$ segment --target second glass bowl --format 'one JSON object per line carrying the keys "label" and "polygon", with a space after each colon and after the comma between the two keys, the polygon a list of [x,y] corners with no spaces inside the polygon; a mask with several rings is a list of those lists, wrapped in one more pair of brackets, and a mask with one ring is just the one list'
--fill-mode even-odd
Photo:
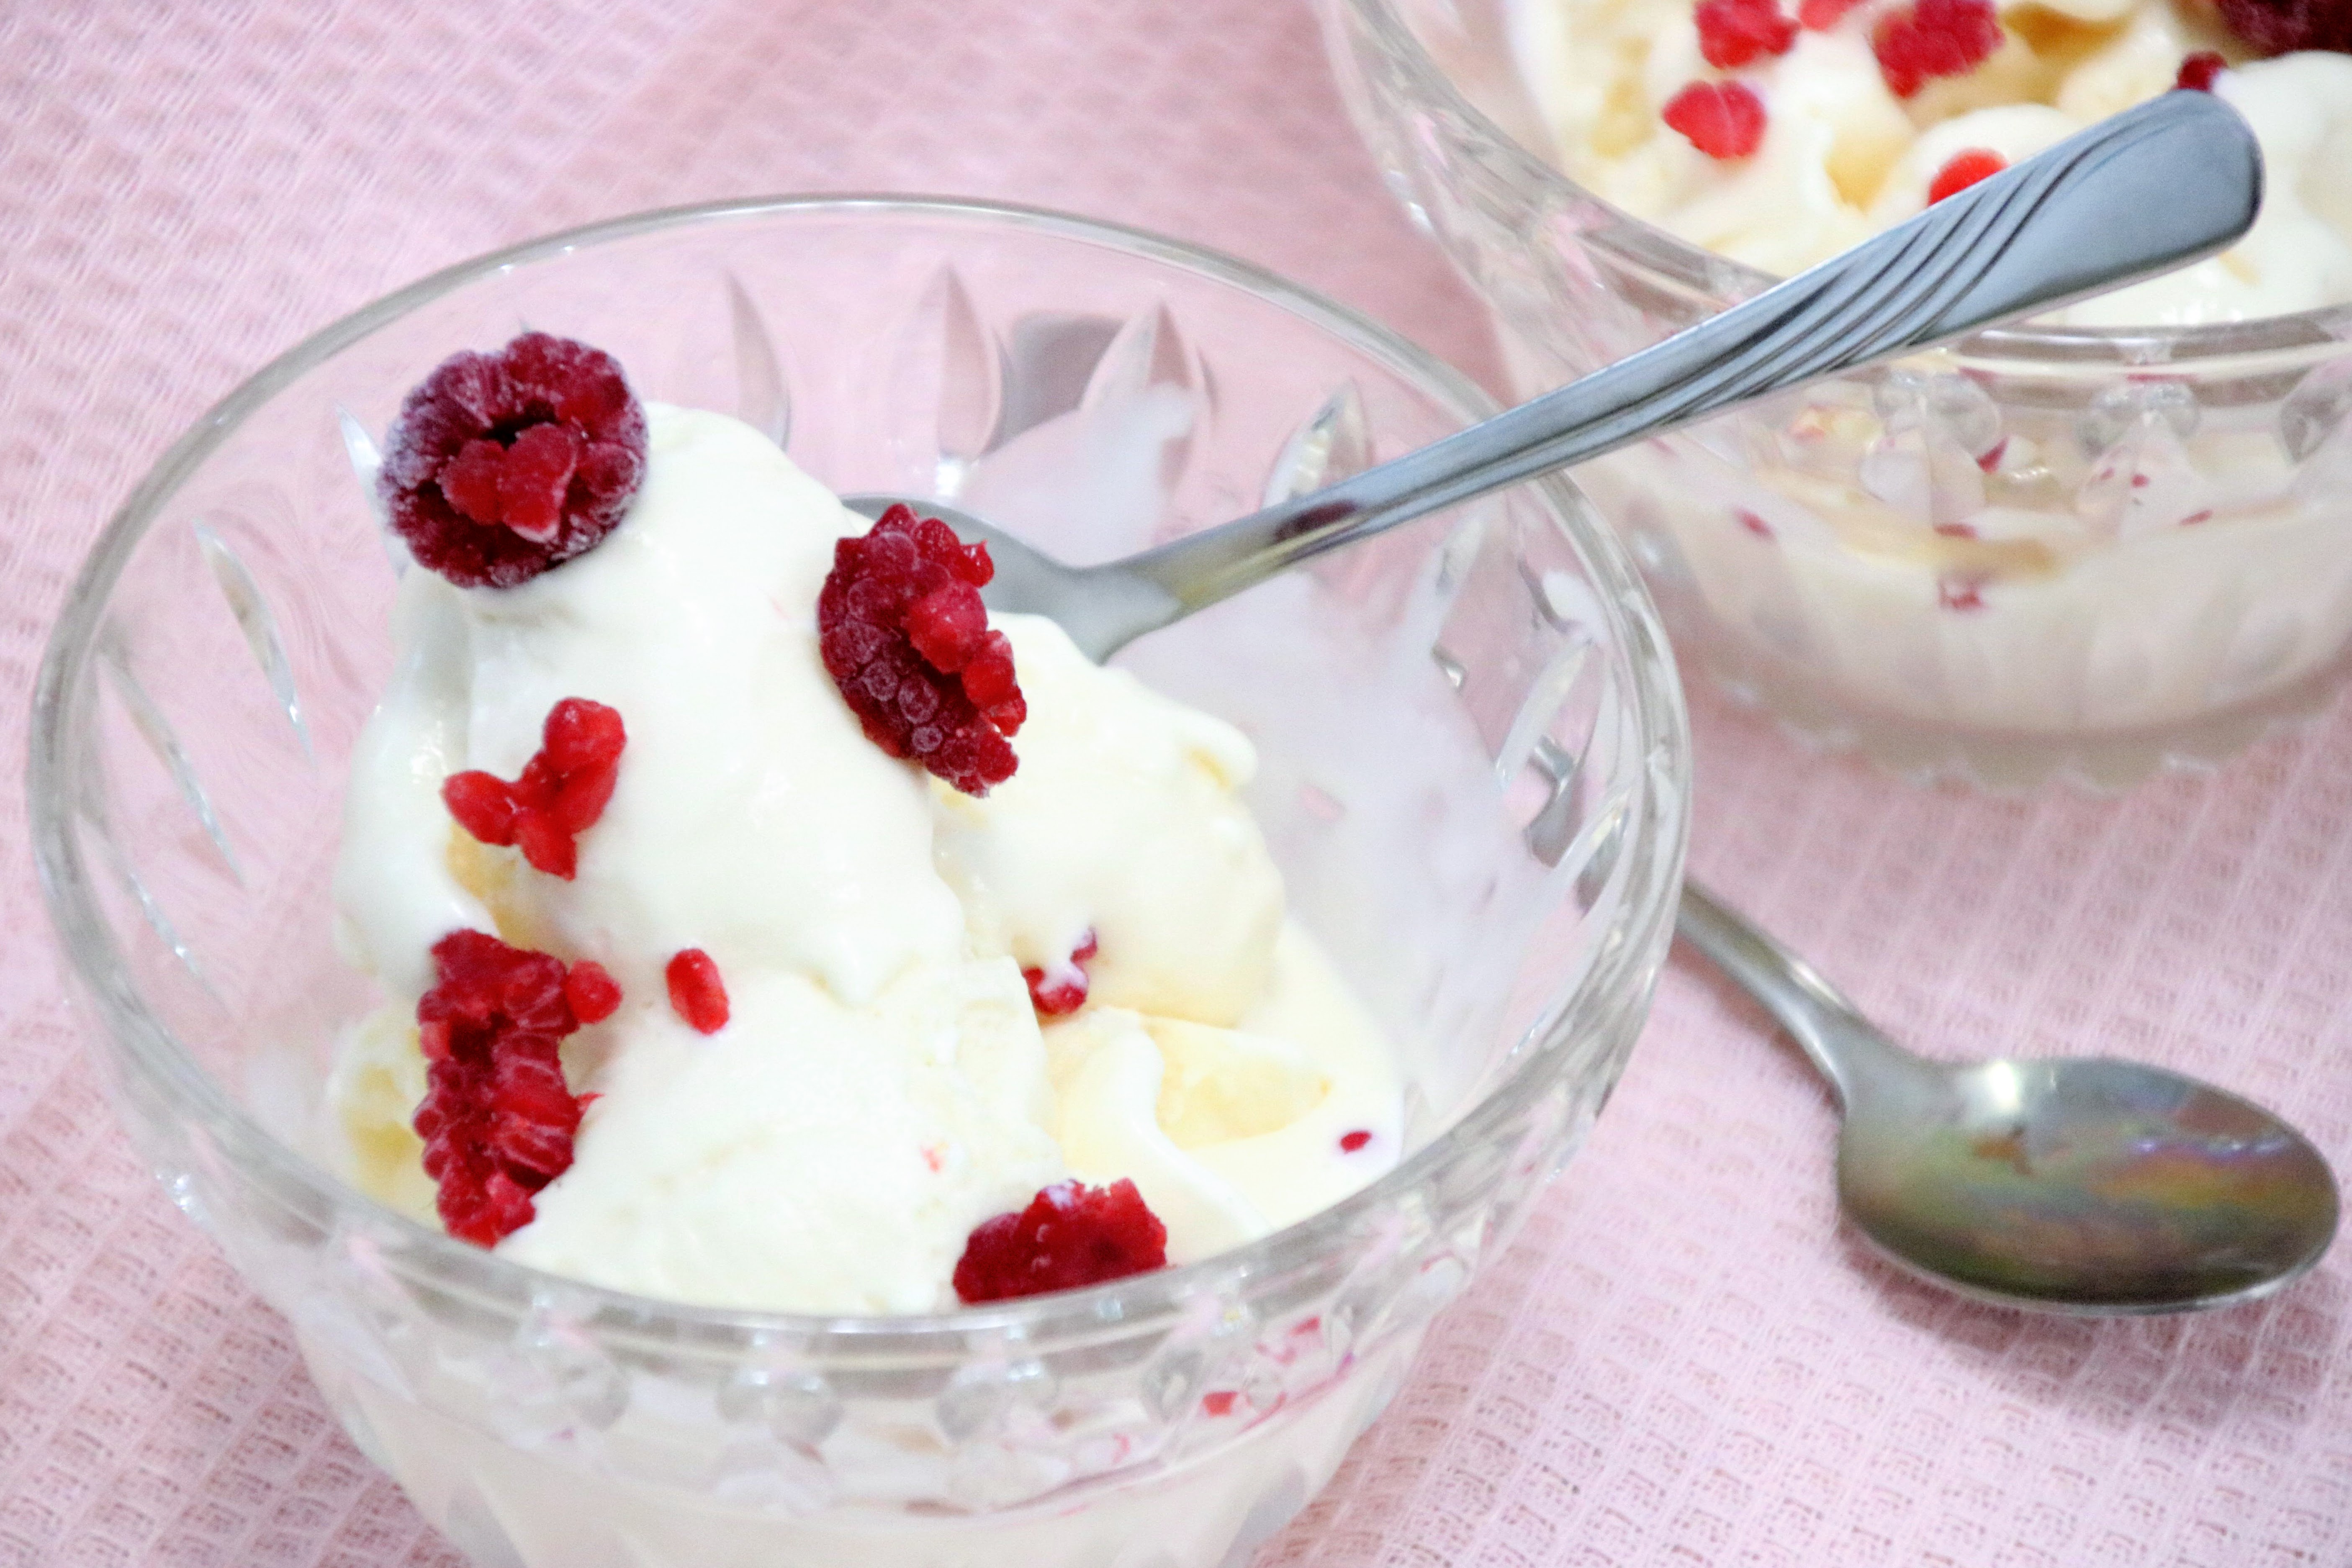
{"label": "second glass bowl", "polygon": [[[2125,789],[2168,764],[2220,761],[2280,722],[2315,711],[2352,666],[2352,306],[2232,325],[2177,329],[2016,329],[1982,333],[1950,350],[1821,384],[1584,465],[1576,477],[1640,559],[1685,661],[1823,745],[1853,747],[1906,775],[2021,790],[2062,776],[2098,789]],[[1527,396],[1592,370],[1759,291],[1772,280],[1607,206],[1559,172],[1513,47],[1515,0],[1317,0],[1345,98],[1393,190],[1491,306],[1515,385]]]}
{"label": "second glass bowl", "polygon": [[407,388],[453,350],[499,344],[527,323],[613,350],[645,397],[739,413],[833,487],[954,497],[1074,559],[1123,553],[1427,442],[1489,411],[1465,382],[1390,334],[1261,272],[1166,241],[1051,214],[940,203],[820,200],[728,204],[617,221],[463,265],[360,311],[265,368],[173,447],[99,540],[54,634],[37,699],[31,789],[34,839],[50,906],[138,1146],[294,1331],[329,1405],[434,1522],[485,1568],[708,1568],[819,1563],[917,1568],[1206,1568],[1240,1562],[1321,1485],[1404,1375],[1423,1333],[1579,1146],[1639,1031],[1671,928],[1685,839],[1689,760],[1679,690],[1649,602],[1623,555],[1564,483],[1529,486],[1320,562],[1139,643],[1124,663],[1254,734],[1263,763],[1250,796],[1298,912],[1402,1048],[1410,1153],[1390,1176],[1310,1220],[1226,1255],[1102,1287],[927,1318],[827,1318],[710,1311],[619,1294],[536,1272],[394,1215],[338,1180],[322,1088],[335,1038],[374,1000],[334,954],[329,877],[351,745],[389,674],[392,574],[360,471]]}

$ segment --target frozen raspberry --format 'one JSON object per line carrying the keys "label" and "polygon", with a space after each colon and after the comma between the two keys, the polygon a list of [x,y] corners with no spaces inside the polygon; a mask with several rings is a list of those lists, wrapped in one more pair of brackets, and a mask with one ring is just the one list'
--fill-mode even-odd
{"label": "frozen raspberry", "polygon": [[672,1008],[690,1027],[706,1035],[715,1033],[728,1023],[731,1012],[728,997],[719,968],[707,953],[698,948],[687,948],[674,955],[666,967],[666,979]]}
{"label": "frozen raspberry", "polygon": [[1041,1189],[1024,1210],[997,1215],[973,1229],[951,1280],[959,1299],[968,1305],[1079,1288],[1149,1271],[1165,1266],[1166,1228],[1146,1205],[1132,1181],[1122,1179],[1097,1189],[1069,1179]]}
{"label": "frozen raspberry", "polygon": [[1777,0],[1701,0],[1696,10],[1695,18],[1702,56],[1713,66],[1727,70],[1747,65],[1758,58],[1783,55],[1793,46],[1799,30],[1798,24],[1782,14]]}
{"label": "frozen raspberry", "polygon": [[1913,97],[1932,78],[1967,75],[1999,48],[2003,37],[1990,0],[1918,0],[1911,8],[1884,16],[1873,30],[1872,46],[1887,88],[1898,98]]}
{"label": "frozen raspberry", "polygon": [[1085,1004],[1090,982],[1083,965],[1097,956],[1098,945],[1095,932],[1088,930],[1066,962],[1051,968],[1024,968],[1022,972],[1036,1012],[1045,1017],[1060,1017],[1075,1012]]}
{"label": "frozen raspberry", "polygon": [[1339,1145],[1343,1153],[1356,1153],[1368,1146],[1373,1134],[1368,1130],[1358,1129],[1343,1134],[1339,1140]]}
{"label": "frozen raspberry", "polygon": [[1798,12],[1798,20],[1802,28],[1817,31],[1825,31],[1833,26],[1853,10],[1862,4],[1864,0],[1801,0]]}
{"label": "frozen raspberry", "polygon": [[588,959],[572,965],[565,981],[565,996],[578,1021],[583,1026],[602,1022],[616,1010],[624,998],[620,986],[602,966]]}
{"label": "frozen raspberry", "polygon": [[1018,760],[1007,741],[1027,716],[1007,638],[989,629],[979,591],[994,574],[985,544],[966,545],[940,520],[920,518],[904,504],[891,507],[865,537],[841,539],[817,603],[823,660],[869,739],[891,756],[913,760],[964,793],[979,796],[1013,775]]}
{"label": "frozen raspberry", "polygon": [[2258,54],[2267,57],[2301,50],[2323,50],[2352,54],[2352,5],[2343,0],[2220,0],[2221,19],[2232,34]]}
{"label": "frozen raspberry", "polygon": [[1933,204],[2004,170],[2008,165],[2005,158],[1990,149],[1969,148],[1957,153],[1944,163],[1932,179],[1927,193],[1927,202]]}
{"label": "frozen raspberry", "polygon": [[436,1207],[450,1234],[488,1248],[533,1218],[532,1195],[569,1167],[583,1102],[568,1091],[559,1054],[560,1042],[578,1027],[564,965],[548,955],[518,949],[478,931],[460,930],[438,941],[432,949],[439,980],[417,1006],[421,1047],[428,1063],[427,1092],[414,1119],[415,1130],[425,1144],[424,1168],[438,1186]]}
{"label": "frozen raspberry", "polygon": [[2227,64],[2223,56],[2214,51],[2199,51],[2184,57],[2173,86],[2179,90],[2211,91],[2215,81]]}
{"label": "frozen raspberry", "polygon": [[1760,144],[1766,125],[1766,110],[1753,89],[1739,82],[1694,82],[1683,88],[1662,110],[1662,120],[1709,157],[1725,161],[1748,156]]}
{"label": "frozen raspberry", "polygon": [[599,350],[541,333],[527,333],[495,353],[462,352],[439,364],[407,397],[389,433],[377,486],[391,524],[420,563],[460,586],[511,588],[593,548],[618,525],[644,475],[646,447],[646,417],[615,361]]}
{"label": "frozen raspberry", "polygon": [[511,785],[487,771],[470,770],[453,775],[443,784],[443,800],[453,818],[472,836],[485,844],[519,846],[528,862],[541,872],[570,881],[577,872],[577,836],[598,821],[614,790],[626,737],[622,716],[611,707],[582,698],[565,698],[552,706],[542,728],[542,746]]}

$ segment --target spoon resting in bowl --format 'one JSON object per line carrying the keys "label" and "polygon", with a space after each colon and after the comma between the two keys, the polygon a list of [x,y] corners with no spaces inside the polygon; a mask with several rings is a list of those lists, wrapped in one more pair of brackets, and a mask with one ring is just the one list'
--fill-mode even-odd
{"label": "spoon resting in bowl", "polygon": [[1432,444],[1257,513],[1114,562],[1077,569],[1058,561],[971,515],[927,497],[868,495],[843,498],[868,517],[900,501],[988,544],[996,571],[982,596],[992,611],[1048,615],[1097,663],[1133,640],[1306,560],[1431,513],[1772,394],[2182,266],[2227,247],[2253,224],[2263,186],[2259,144],[2236,111],[2210,93],[2174,91],[2103,122],[1958,193],[1825,263],[1620,361]]}
{"label": "spoon resting in bowl", "polygon": [[2325,1159],[2299,1133],[2261,1108],[2216,1088],[2157,1068],[2110,1059],[2003,1059],[1955,1065],[1928,1061],[1893,1043],[1811,968],[1694,883],[1684,884],[1676,932],[1770,1012],[1832,1085],[1844,1112],[1836,1173],[1842,1207],[1864,1237],[1899,1266],[1969,1295],[2015,1307],[2089,1315],[2154,1313],[2218,1307],[2263,1297],[2308,1270],[2328,1249],[2339,1218],[2338,1191]]}

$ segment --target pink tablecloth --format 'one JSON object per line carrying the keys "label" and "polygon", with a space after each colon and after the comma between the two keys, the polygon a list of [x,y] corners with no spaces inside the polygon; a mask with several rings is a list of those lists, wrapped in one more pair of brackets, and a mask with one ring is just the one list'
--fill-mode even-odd
{"label": "pink tablecloth", "polygon": [[[635,208],[752,192],[888,187],[1007,197],[1110,215],[1240,252],[1365,308],[1475,370],[1488,362],[1468,298],[1395,213],[1339,114],[1300,0],[524,0],[504,5],[18,0],[0,11],[0,645],[10,694],[0,752],[17,758],[37,644],[72,566],[112,505],[173,433],[265,357],[394,283],[527,233]],[[2352,1364],[2345,1358],[2349,1270],[2340,1262],[2272,1303],[2195,1321],[2087,1324],[1974,1307],[1895,1277],[1839,1231],[1828,1189],[1832,1113],[1822,1091],[1744,1002],[1677,963],[1646,1040],[1590,1148],[1512,1251],[1444,1323],[1416,1380],[1267,1564],[2341,1564],[2352,1562]],[[2266,746],[2215,779],[2163,782],[2116,806],[2068,798],[2011,805],[1924,792],[1792,749],[1764,725],[1702,697],[1696,866],[1815,957],[1900,1033],[1947,1052],[2114,1051],[2191,1068],[2284,1108],[2344,1164],[2352,1157],[2352,716]],[[133,1163],[61,1009],[13,790],[5,800],[5,1048],[0,1048],[0,1564],[454,1564],[451,1553],[333,1428],[282,1330]]]}

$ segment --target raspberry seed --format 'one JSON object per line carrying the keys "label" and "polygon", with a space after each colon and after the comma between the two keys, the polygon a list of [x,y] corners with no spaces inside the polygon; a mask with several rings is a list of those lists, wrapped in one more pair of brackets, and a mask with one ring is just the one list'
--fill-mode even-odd
{"label": "raspberry seed", "polygon": [[714,961],[700,948],[687,948],[675,955],[667,965],[665,977],[672,1007],[681,1019],[700,1033],[710,1035],[724,1028],[730,1017],[730,1002],[719,970]]}

